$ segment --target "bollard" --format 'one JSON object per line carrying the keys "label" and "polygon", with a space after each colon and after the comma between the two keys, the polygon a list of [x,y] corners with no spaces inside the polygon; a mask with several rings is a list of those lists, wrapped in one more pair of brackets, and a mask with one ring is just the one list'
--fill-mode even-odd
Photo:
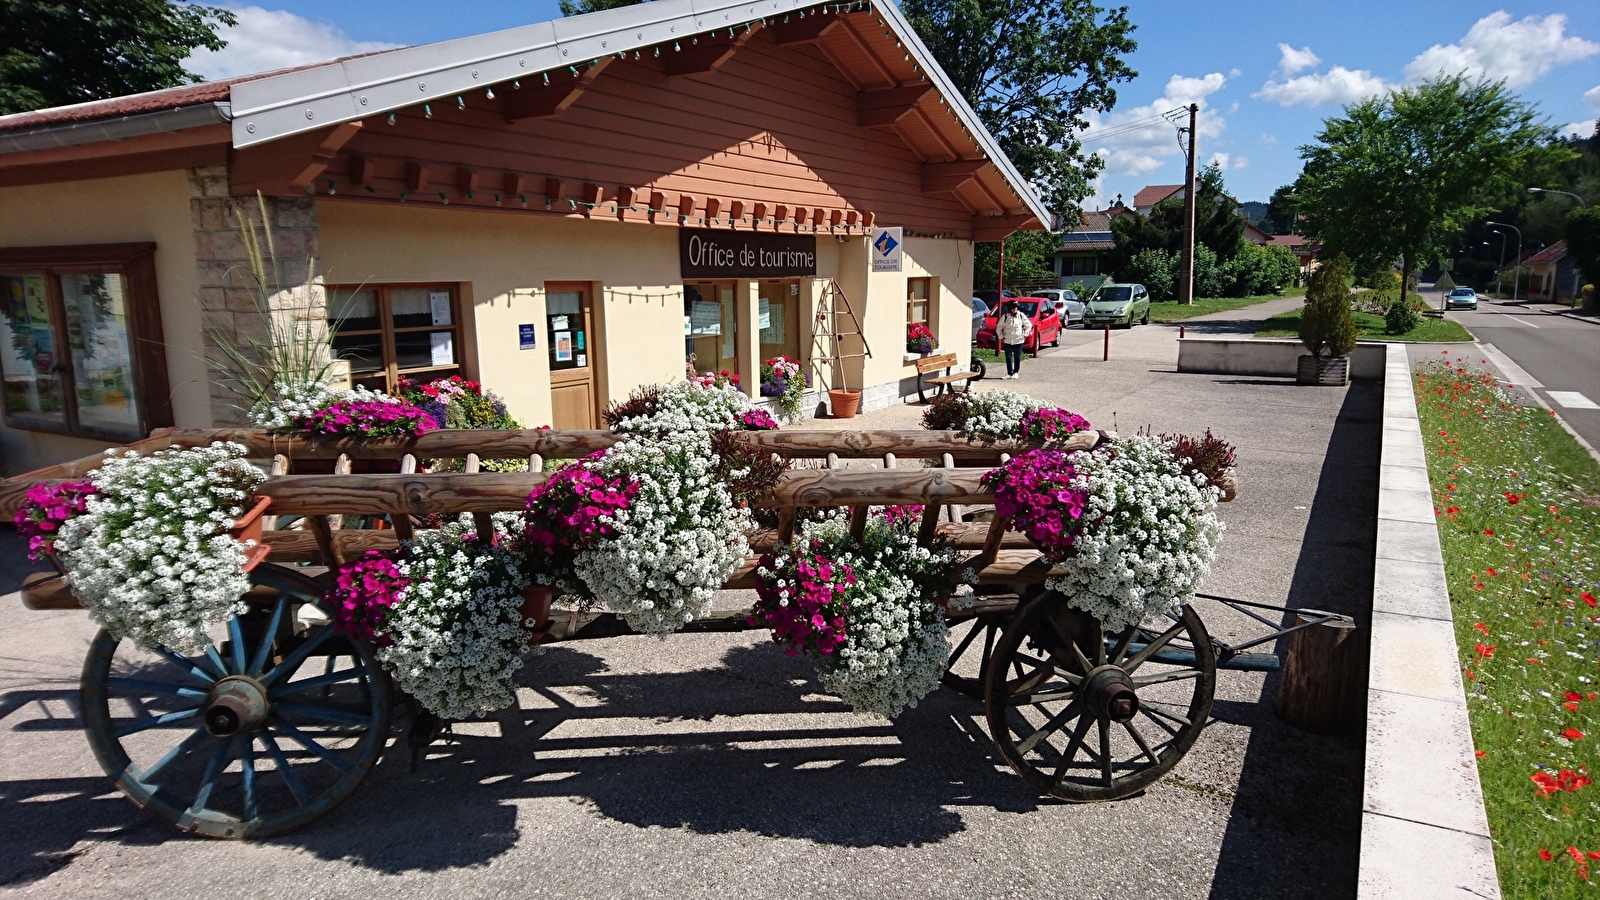
{"label": "bollard", "polygon": [[1180,325],[1180,340],[1185,338],[1186,333],[1186,326]]}
{"label": "bollard", "polygon": [[1104,344],[1103,361],[1109,361],[1110,330],[1110,326],[1106,325],[1104,328]]}

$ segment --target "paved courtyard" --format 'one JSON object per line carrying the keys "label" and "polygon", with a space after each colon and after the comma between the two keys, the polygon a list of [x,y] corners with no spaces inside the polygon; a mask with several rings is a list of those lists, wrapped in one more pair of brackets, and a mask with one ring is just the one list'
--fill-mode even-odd
{"label": "paved courtyard", "polygon": [[[26,564],[10,530],[0,536],[0,877],[0,891],[21,896],[191,898],[216,892],[245,897],[788,897],[825,894],[854,897],[1333,898],[1354,895],[1361,790],[1362,735],[1314,736],[1283,725],[1271,713],[1275,676],[1221,673],[1212,723],[1177,770],[1142,795],[1116,803],[1076,806],[1041,800],[1003,765],[987,740],[980,704],[949,692],[938,692],[894,722],[858,716],[820,692],[807,662],[786,657],[758,633],[610,639],[556,647],[526,661],[519,706],[488,722],[459,726],[458,742],[438,747],[413,776],[402,751],[386,756],[355,797],[297,834],[255,845],[189,839],[148,818],[110,789],[78,729],[77,674],[93,630],[82,612],[29,612],[14,593]],[[1062,404],[1106,428],[1216,433],[1239,445],[1240,498],[1221,509],[1228,528],[1208,593],[1364,615],[1370,602],[1381,388],[1303,388],[1278,379],[1175,374],[1177,327],[1155,325],[1113,334],[1112,361],[1101,362],[1100,333],[1067,332],[1062,347],[1027,362],[1020,381],[984,381]],[[1293,299],[1189,323],[1190,331],[1229,331],[1300,301]],[[1206,603],[1201,611],[1214,636],[1233,643],[1260,630],[1247,620]],[[920,407],[897,407],[826,427],[915,427]]]}

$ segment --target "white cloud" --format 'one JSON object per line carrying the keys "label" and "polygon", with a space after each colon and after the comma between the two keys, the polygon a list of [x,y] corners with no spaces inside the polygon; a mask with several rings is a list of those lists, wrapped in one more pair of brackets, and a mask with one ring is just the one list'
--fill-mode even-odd
{"label": "white cloud", "polygon": [[1595,134],[1598,120],[1591,119],[1569,123],[1560,129],[1561,136],[1571,138],[1589,138]]}
{"label": "white cloud", "polygon": [[1600,112],[1600,85],[1584,93],[1583,98],[1589,107],[1597,112]]}
{"label": "white cloud", "polygon": [[1272,148],[1276,147],[1279,142],[1278,138],[1274,135],[1269,133],[1263,133],[1261,137],[1260,141],[1265,147]]}
{"label": "white cloud", "polygon": [[1556,67],[1579,61],[1600,53],[1600,44],[1565,34],[1567,16],[1557,13],[1542,17],[1530,16],[1514,23],[1509,13],[1501,9],[1476,22],[1458,44],[1431,46],[1406,66],[1405,75],[1409,82],[1419,82],[1443,73],[1449,75],[1464,72],[1470,77],[1486,77],[1494,81],[1504,80],[1513,88],[1528,86]]}
{"label": "white cloud", "polygon": [[1234,156],[1226,152],[1217,151],[1212,153],[1206,163],[1207,166],[1216,165],[1221,171],[1236,171],[1247,167],[1249,163],[1248,157],[1242,156]]}
{"label": "white cloud", "polygon": [[228,44],[221,51],[197,50],[187,59],[186,67],[207,80],[214,80],[318,62],[336,58],[392,48],[399,45],[373,41],[354,41],[331,23],[312,21],[284,10],[269,10],[256,6],[231,8],[239,20],[235,26],[219,30],[219,34]]}
{"label": "white cloud", "polygon": [[[1161,97],[1146,105],[1117,109],[1107,115],[1090,114],[1091,126],[1079,135],[1085,146],[1105,159],[1107,175],[1137,178],[1162,167],[1168,158],[1181,156],[1182,152],[1174,125],[1157,117],[1165,112],[1194,103],[1200,107],[1197,124],[1202,151],[1209,139],[1218,138],[1226,128],[1226,120],[1218,112],[1207,107],[1207,98],[1226,86],[1227,78],[1218,71],[1200,77],[1171,75]],[[1132,201],[1129,193],[1124,201]]]}
{"label": "white cloud", "polygon": [[1324,73],[1314,73],[1287,79],[1281,82],[1269,80],[1252,96],[1285,106],[1304,104],[1311,106],[1333,103],[1346,104],[1384,93],[1390,89],[1390,85],[1367,70],[1351,70],[1341,66],[1335,66]]}
{"label": "white cloud", "polygon": [[1293,75],[1298,72],[1314,67],[1320,63],[1321,59],[1307,46],[1297,50],[1287,43],[1279,43],[1277,46],[1281,55],[1278,71],[1287,76]]}

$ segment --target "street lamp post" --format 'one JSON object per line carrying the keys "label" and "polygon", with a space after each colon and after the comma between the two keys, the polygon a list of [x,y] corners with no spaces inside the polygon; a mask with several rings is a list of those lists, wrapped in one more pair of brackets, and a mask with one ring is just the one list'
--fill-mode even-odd
{"label": "street lamp post", "polygon": [[1486,224],[1495,228],[1509,228],[1516,232],[1518,236],[1518,248],[1515,261],[1519,268],[1519,272],[1514,275],[1513,303],[1518,302],[1518,290],[1520,285],[1520,263],[1522,256],[1522,236],[1519,228],[1515,226],[1495,222],[1487,220]]}
{"label": "street lamp post", "polygon": [[[1571,197],[1578,202],[1581,208],[1586,208],[1586,202],[1577,194],[1572,192],[1534,187],[1529,187],[1528,193],[1545,193],[1565,195]],[[1579,275],[1575,259],[1573,270],[1574,278],[1574,288],[1572,296],[1572,304],[1575,308],[1578,304],[1579,290]]]}
{"label": "street lamp post", "polygon": [[1506,241],[1507,235],[1503,232],[1497,232],[1502,240],[1502,244],[1497,271],[1496,286],[1495,294],[1498,298],[1501,292],[1501,277],[1504,265],[1504,255],[1506,248]]}

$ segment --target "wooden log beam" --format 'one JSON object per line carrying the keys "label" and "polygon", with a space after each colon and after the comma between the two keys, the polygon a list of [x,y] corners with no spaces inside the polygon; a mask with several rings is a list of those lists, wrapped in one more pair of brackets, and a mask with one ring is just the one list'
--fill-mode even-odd
{"label": "wooden log beam", "polygon": [[989,163],[984,159],[963,159],[954,161],[928,162],[923,164],[921,175],[923,193],[936,194],[953,194],[973,179],[977,172]]}
{"label": "wooden log beam", "polygon": [[550,84],[530,84],[519,90],[500,92],[503,116],[508,123],[557,115],[574,104],[614,58],[609,55],[598,60],[596,65],[584,68],[575,76],[567,68],[548,71]]}
{"label": "wooden log beam", "polygon": [[980,242],[992,242],[1000,240],[1019,230],[1036,229],[1042,227],[1036,216],[1028,215],[1006,215],[996,216],[980,215],[972,217],[972,240]]}
{"label": "wooden log beam", "polygon": [[669,53],[663,52],[662,59],[663,69],[668,76],[682,76],[700,74],[714,71],[723,66],[757,29],[753,28],[728,37],[725,33],[703,34],[679,43],[679,49]]}
{"label": "wooden log beam", "polygon": [[859,127],[891,127],[911,111],[923,98],[932,94],[935,90],[932,83],[899,88],[861,91],[857,96],[857,119]]}
{"label": "wooden log beam", "polygon": [[791,20],[773,26],[776,43],[780,45],[797,45],[815,43],[824,37],[840,23],[842,17],[836,16],[813,15],[803,19],[796,17]]}

